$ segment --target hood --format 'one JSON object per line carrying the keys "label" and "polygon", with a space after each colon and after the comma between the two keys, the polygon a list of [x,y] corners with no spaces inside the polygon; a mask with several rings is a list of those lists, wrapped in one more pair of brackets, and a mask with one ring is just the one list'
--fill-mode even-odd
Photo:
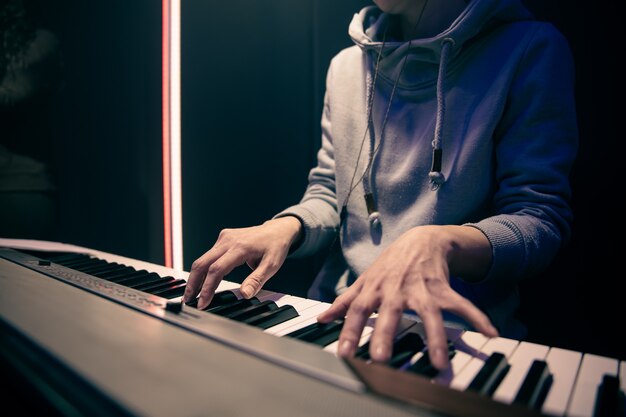
{"label": "hood", "polygon": [[[534,18],[519,0],[469,0],[465,9],[449,27],[436,36],[430,38],[412,39],[410,46],[410,59],[436,64],[439,62],[444,39],[451,39],[454,43],[451,59],[456,51],[460,50],[465,43],[481,32],[490,27],[503,23]],[[388,24],[394,25],[395,16],[383,13],[377,6],[367,6],[354,15],[349,27],[349,34],[354,43],[365,50],[372,50],[377,53],[382,46],[384,31]],[[396,41],[387,39],[382,54],[386,61],[395,61],[399,63],[409,47],[408,41]],[[397,56],[397,60],[389,59],[389,56]]]}
{"label": "hood", "polygon": [[[445,115],[445,81],[448,71],[448,65],[462,49],[464,45],[480,33],[486,32],[492,27],[505,23],[533,19],[532,14],[522,5],[521,0],[469,0],[465,8],[449,27],[437,35],[429,38],[418,38],[407,41],[396,41],[388,34],[398,30],[398,20],[396,16],[384,13],[376,6],[365,7],[353,17],[349,27],[349,34],[355,44],[370,56],[375,80],[380,77],[394,83],[391,101],[396,87],[411,88],[436,83],[437,95],[437,110],[434,136],[432,142],[432,166],[429,175],[432,190],[436,191],[444,184],[445,178],[441,172],[443,154],[442,145],[443,141],[442,134]],[[373,82],[368,85],[370,101],[374,91]],[[365,178],[364,186],[369,189],[369,179]]]}

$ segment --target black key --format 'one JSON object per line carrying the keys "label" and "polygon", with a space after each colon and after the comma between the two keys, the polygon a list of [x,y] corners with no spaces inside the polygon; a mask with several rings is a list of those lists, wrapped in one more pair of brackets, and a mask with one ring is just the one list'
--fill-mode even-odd
{"label": "black key", "polygon": [[420,335],[416,333],[411,332],[404,335],[396,342],[394,344],[391,357],[388,365],[394,368],[398,368],[402,366],[416,354],[424,349],[425,345]]}
{"label": "black key", "polygon": [[[135,285],[130,287],[137,290],[147,292],[151,292],[154,290],[158,290],[167,287],[171,285],[171,283],[175,282],[175,278],[171,277],[166,277],[158,280],[141,284]],[[183,280],[179,280],[179,282],[186,282]]]}
{"label": "black key", "polygon": [[[403,365],[415,354],[423,350],[425,345],[420,335],[414,332],[410,332],[403,335],[395,341],[393,345],[391,357],[388,363],[389,366],[397,369]],[[369,342],[360,347],[354,355],[364,360],[371,360],[369,353]]]}
{"label": "black key", "polygon": [[82,259],[87,259],[91,257],[85,254],[75,253],[61,253],[56,255],[48,254],[40,254],[36,255],[37,257],[50,260],[52,262],[59,264],[63,264],[63,262],[70,262]]}
{"label": "black key", "polygon": [[[175,279],[172,277],[166,277],[161,279],[161,282],[156,282],[149,284],[143,284],[148,287],[142,290],[142,291],[154,294],[169,288],[172,288],[173,286],[186,285],[186,281],[183,279]],[[136,287],[132,287],[136,289]]]}
{"label": "black key", "polygon": [[219,315],[224,316],[248,307],[259,302],[258,298],[254,297],[250,299],[240,299],[232,303],[225,305],[205,309],[204,311]]}
{"label": "black key", "polygon": [[[214,294],[213,298],[207,307],[207,309],[233,303],[233,302],[237,301],[237,297],[234,292],[229,290],[225,290]],[[196,298],[190,301],[185,304],[192,307],[197,307],[197,304],[200,298]]]}
{"label": "black key", "polygon": [[106,262],[102,260],[98,260],[97,258],[87,257],[89,258],[81,259],[77,259],[77,260],[60,263],[62,265],[69,268],[76,269],[83,267],[89,266],[99,262],[99,263]]}
{"label": "black key", "polygon": [[107,279],[111,276],[114,276],[118,274],[126,272],[127,273],[132,272],[136,271],[135,270],[129,267],[122,265],[117,265],[108,269],[97,271],[96,276],[100,278]]}
{"label": "black key", "polygon": [[232,303],[237,301],[237,297],[233,291],[227,290],[225,291],[219,292],[214,295],[209,305],[210,307],[214,307],[218,306]]}
{"label": "black key", "polygon": [[97,265],[87,268],[81,268],[80,271],[91,275],[98,276],[99,273],[104,272],[115,270],[120,270],[118,269],[123,268],[125,267],[115,263],[105,263],[107,264]]}
{"label": "black key", "polygon": [[620,390],[620,378],[614,375],[605,374],[603,377],[602,382],[598,387],[596,400],[593,417],[604,417],[624,415],[624,410],[621,408],[624,406],[623,395]]}
{"label": "black key", "polygon": [[[107,279],[113,281],[117,279],[121,279],[135,273],[140,272],[135,269],[135,268],[126,266],[118,271],[114,271],[100,274],[99,276],[102,278]],[[148,271],[143,271],[146,272]]]}
{"label": "black key", "polygon": [[285,336],[296,338],[300,340],[318,345],[323,347],[337,340],[343,326],[344,322],[343,320],[335,320],[328,323],[321,323],[317,322],[288,334]]}
{"label": "black key", "polygon": [[295,338],[300,338],[305,335],[313,332],[319,329],[322,324],[318,322],[316,322],[311,324],[287,334],[287,335],[284,336]]}
{"label": "black key", "polygon": [[102,261],[97,261],[92,259],[92,260],[87,261],[78,265],[64,265],[65,267],[78,271],[82,272],[84,270],[100,266],[107,264],[106,263]]}
{"label": "black key", "polygon": [[263,329],[267,329],[269,328],[287,321],[299,316],[297,311],[292,305],[284,305],[275,310],[266,312],[254,317],[245,320],[244,323]]}
{"label": "black key", "polygon": [[[197,305],[199,301],[199,298],[194,298],[194,299],[189,301],[184,304],[191,307],[197,308]],[[211,307],[210,305],[209,303],[209,307]]]}
{"label": "black key", "polygon": [[110,276],[105,279],[107,279],[112,282],[121,282],[125,280],[146,276],[150,273],[149,272],[145,270],[134,270],[130,272],[120,271],[120,273],[113,276]]}
{"label": "black key", "polygon": [[267,300],[262,302],[252,305],[248,307],[225,315],[225,317],[229,318],[236,321],[243,321],[254,317],[262,313],[270,311],[276,310],[278,307],[275,302],[270,300]]}
{"label": "black key", "polygon": [[324,347],[338,340],[341,331],[344,323],[342,320],[341,322],[337,323],[332,322],[318,335],[312,335],[307,338],[312,343],[319,346]]}
{"label": "black key", "polygon": [[75,266],[71,267],[74,269],[83,271],[84,270],[88,270],[105,266],[106,266],[111,264],[107,261],[99,259],[91,259],[88,263]]}
{"label": "black key", "polygon": [[85,273],[90,273],[90,271],[103,267],[108,265],[108,263],[104,261],[97,261],[92,263],[78,266],[74,266],[70,268]]}
{"label": "black key", "polygon": [[154,282],[162,279],[158,274],[154,273],[150,273],[146,271],[137,271],[137,272],[126,277],[120,279],[110,280],[112,282],[125,286],[130,287],[138,285],[143,283],[150,282]]}
{"label": "black key", "polygon": [[183,295],[185,291],[186,287],[186,281],[183,280],[184,282],[174,285],[168,288],[162,289],[158,291],[152,293],[153,295],[169,299],[179,297]]}
{"label": "black key", "polygon": [[[430,379],[435,377],[439,372],[439,370],[433,366],[430,360],[429,353],[427,349],[422,356],[414,363],[410,365],[407,369],[407,371],[415,373],[421,375]],[[450,360],[456,355],[456,351],[452,342],[448,342],[448,359]]]}
{"label": "black key", "polygon": [[355,357],[357,357],[367,361],[368,360],[370,359],[369,349],[370,345],[369,341],[357,348],[357,349],[355,353]]}
{"label": "black key", "polygon": [[481,369],[469,385],[467,389],[483,395],[491,396],[508,371],[510,367],[506,359],[505,355],[499,352],[494,352],[485,362]]}
{"label": "black key", "polygon": [[514,403],[521,404],[534,409],[540,409],[550,388],[553,379],[546,362],[542,360],[534,360],[526,375],[526,376],[513,401]]}

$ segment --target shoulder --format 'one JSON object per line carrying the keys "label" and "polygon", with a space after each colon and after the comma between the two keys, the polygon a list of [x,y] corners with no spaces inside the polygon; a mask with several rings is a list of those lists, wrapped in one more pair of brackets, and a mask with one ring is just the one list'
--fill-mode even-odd
{"label": "shoulder", "polygon": [[359,47],[355,45],[341,50],[332,57],[329,63],[327,74],[327,78],[330,80],[342,74],[351,73],[353,74],[359,68],[363,68],[364,58],[364,51]]}
{"label": "shoulder", "polygon": [[532,19],[509,22],[498,22],[467,43],[468,53],[472,54],[481,49],[488,51],[510,65],[520,68],[539,65],[548,66],[552,65],[561,66],[561,70],[567,67],[573,67],[573,58],[568,39],[550,22]]}
{"label": "shoulder", "polygon": [[521,42],[524,47],[528,49],[552,49],[554,48],[569,51],[569,44],[568,40],[556,26],[550,22],[538,20],[523,20],[505,24],[500,35],[505,37],[508,36]]}
{"label": "shoulder", "polygon": [[538,62],[544,62],[543,66],[546,71],[564,75],[566,71],[570,71],[573,77],[574,61],[572,51],[568,39],[551,23],[543,21],[535,21],[528,24],[528,33],[525,39],[524,47],[523,62],[527,65],[535,66]]}
{"label": "shoulder", "polygon": [[330,67],[339,67],[347,65],[352,65],[356,62],[362,60],[364,54],[362,49],[358,45],[354,45],[343,49],[333,56],[330,62]]}

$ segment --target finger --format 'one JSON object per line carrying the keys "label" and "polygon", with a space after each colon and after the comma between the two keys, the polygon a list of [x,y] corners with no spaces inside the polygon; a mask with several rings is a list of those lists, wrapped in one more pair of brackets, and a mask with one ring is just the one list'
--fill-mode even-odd
{"label": "finger", "polygon": [[371,300],[366,299],[364,296],[360,296],[351,303],[347,313],[346,313],[343,327],[339,337],[338,346],[338,355],[344,357],[349,357],[353,356],[358,346],[364,327],[367,322],[369,317],[376,308],[376,304]]}
{"label": "finger", "polygon": [[452,293],[448,299],[450,300],[450,306],[444,307],[451,312],[461,317],[462,317],[478,331],[489,337],[498,337],[498,330],[495,328],[486,314],[478,308],[470,301],[454,291],[450,291]]}
{"label": "finger", "polygon": [[396,298],[389,300],[385,300],[381,305],[378,311],[378,315],[370,342],[370,356],[374,361],[383,362],[388,361],[391,357],[393,349],[393,343],[403,310],[403,304],[402,300]]}
{"label": "finger", "polygon": [[347,291],[336,298],[332,304],[328,309],[317,316],[317,321],[323,323],[327,323],[339,318],[344,318],[352,302],[356,297],[359,293],[355,287],[350,287]]}
{"label": "finger", "polygon": [[206,280],[202,286],[197,305],[197,308],[202,310],[207,308],[210,304],[212,300],[218,286],[219,286],[220,280]]}
{"label": "finger", "polygon": [[448,368],[449,364],[447,340],[441,311],[436,304],[429,300],[424,300],[417,306],[410,305],[410,307],[417,312],[423,321],[426,334],[428,350],[431,363],[436,369],[443,370]]}
{"label": "finger", "polygon": [[[262,259],[257,268],[242,282],[241,289],[241,293],[244,298],[250,298],[257,294],[268,280],[277,272],[284,262],[279,256],[266,254]],[[249,265],[252,261],[247,261]]]}
{"label": "finger", "polygon": [[214,247],[195,261],[193,263],[188,277],[184,295],[183,296],[183,302],[188,302],[196,298],[198,295],[206,278],[207,271],[210,265],[223,254],[227,250],[220,247]]}
{"label": "finger", "polygon": [[222,279],[236,267],[242,265],[245,261],[244,255],[241,251],[229,250],[211,264],[208,268],[205,280],[200,293],[198,304],[198,309],[203,309],[207,307],[213,298],[214,293]]}

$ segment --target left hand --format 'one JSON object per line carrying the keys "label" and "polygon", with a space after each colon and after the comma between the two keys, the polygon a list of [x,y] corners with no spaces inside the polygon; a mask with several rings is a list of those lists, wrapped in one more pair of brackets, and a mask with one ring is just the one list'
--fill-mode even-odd
{"label": "left hand", "polygon": [[[378,316],[370,341],[370,356],[375,361],[383,362],[390,359],[393,343],[402,314],[407,309],[415,311],[424,323],[431,362],[436,368],[442,370],[448,367],[447,340],[441,310],[447,310],[460,316],[489,338],[499,334],[486,315],[472,303],[451,288],[449,281],[451,264],[459,271],[466,271],[469,275],[485,273],[491,259],[491,247],[485,236],[475,228],[460,226],[423,226],[410,229],[383,251],[377,260],[324,312],[318,316],[318,321],[323,323],[345,317],[344,325],[339,338],[338,354],[343,357],[354,356],[363,330],[369,317],[377,310]],[[468,259],[457,261],[461,255]]]}

